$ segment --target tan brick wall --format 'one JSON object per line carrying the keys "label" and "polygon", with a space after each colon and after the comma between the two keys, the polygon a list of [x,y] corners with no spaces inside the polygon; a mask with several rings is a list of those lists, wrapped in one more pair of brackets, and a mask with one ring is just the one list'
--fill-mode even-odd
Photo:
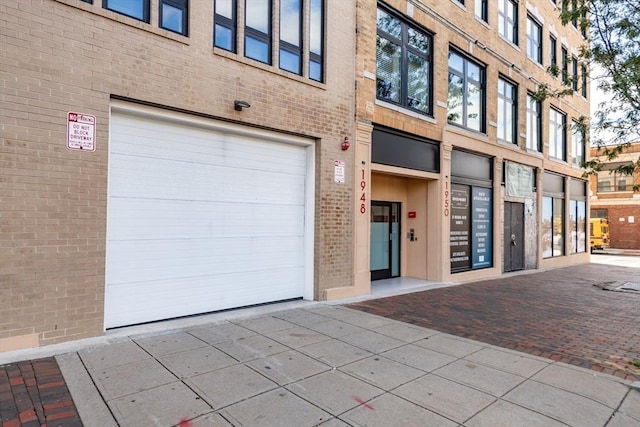
{"label": "tan brick wall", "polygon": [[[77,0],[27,0],[0,3],[0,200],[0,339],[38,335],[40,345],[101,334],[103,329],[105,244],[109,111],[112,95],[309,137],[316,138],[315,296],[320,296],[325,288],[349,285],[352,275],[351,237],[353,184],[351,177],[343,186],[333,182],[334,159],[346,160],[348,169],[353,167],[352,151],[340,151],[342,138],[353,135],[354,100],[354,5],[349,2],[327,1],[325,36],[326,83],[318,84],[279,70],[277,66],[268,66],[213,48],[213,1],[190,0],[189,37],[183,37],[158,28],[158,0],[152,0],[150,25],[103,9],[99,0],[93,6]],[[66,147],[66,113],[73,111],[97,116],[96,152],[69,151]],[[241,113],[233,111],[233,99],[248,100],[252,106]]]}

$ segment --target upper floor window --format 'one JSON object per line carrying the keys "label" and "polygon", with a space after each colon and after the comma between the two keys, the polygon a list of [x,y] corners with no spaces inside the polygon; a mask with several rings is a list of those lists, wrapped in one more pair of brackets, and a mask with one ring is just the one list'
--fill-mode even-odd
{"label": "upper floor window", "polygon": [[540,101],[535,99],[531,94],[527,94],[527,120],[526,124],[527,132],[527,149],[533,150],[537,152],[542,152],[542,126],[541,103]]}
{"label": "upper floor window", "polygon": [[558,65],[557,56],[557,41],[556,36],[550,35],[549,42],[549,65],[550,69],[554,76],[557,76],[557,69]]}
{"label": "upper floor window", "polygon": [[456,124],[476,131],[485,132],[485,67],[454,50],[450,50],[449,55],[448,68],[449,72],[448,81],[448,113],[447,118],[449,123]]}
{"label": "upper floor window", "polygon": [[377,67],[376,78],[376,95],[378,99],[395,103],[428,114],[432,114],[432,39],[430,34],[404,21],[387,11],[379,8],[377,14],[376,63]]}
{"label": "upper floor window", "polygon": [[527,16],[527,54],[529,58],[542,65],[542,26],[535,20],[531,16]]}
{"label": "upper floor window", "polygon": [[585,64],[581,64],[581,76],[582,80],[581,85],[582,85],[581,90],[583,98],[587,98],[588,82],[588,78],[587,67]]}
{"label": "upper floor window", "polygon": [[[324,23],[324,0],[245,0],[244,7],[238,8],[237,0],[215,0],[213,46],[236,53],[244,48],[245,57],[270,65],[275,62],[283,70],[299,75],[307,75],[312,80],[323,81],[324,73],[324,45],[323,41]],[[278,25],[276,32],[280,37],[274,37],[273,25]],[[308,44],[303,41],[306,34],[308,34]],[[244,34],[244,39],[238,34]],[[308,67],[304,66],[306,60]]]}
{"label": "upper floor window", "polygon": [[566,161],[566,133],[567,119],[565,114],[554,108],[550,108],[549,119],[549,157]]}
{"label": "upper floor window", "polygon": [[561,55],[562,67],[561,71],[562,75],[562,83],[565,84],[569,84],[568,65],[568,51],[566,47],[562,46],[561,51]]}
{"label": "upper floor window", "polygon": [[301,74],[302,68],[302,0],[280,0],[280,50],[279,54],[280,68],[296,74]]}
{"label": "upper floor window", "polygon": [[311,0],[310,5],[310,18],[309,31],[310,35],[309,44],[309,78],[318,81],[322,81],[324,72],[323,67],[323,34],[324,30],[323,25],[324,20],[323,17],[323,4],[324,0]]}
{"label": "upper floor window", "polygon": [[582,163],[585,161],[585,130],[578,122],[574,121],[573,123],[572,144],[572,164],[577,167],[582,167]]}
{"label": "upper floor window", "polygon": [[245,55],[247,57],[271,65],[272,17],[271,11],[272,7],[271,0],[245,0],[245,37],[244,41]]}
{"label": "upper floor window", "polygon": [[571,82],[573,92],[578,90],[578,83],[579,79],[578,72],[578,59],[574,56],[572,56],[572,77]]}
{"label": "upper floor window", "polygon": [[488,22],[488,0],[475,0],[475,16],[485,22]]}
{"label": "upper floor window", "polygon": [[512,43],[518,45],[518,2],[514,0],[498,0],[499,9],[498,12],[498,28],[499,34]]}
{"label": "upper floor window", "polygon": [[230,51],[235,52],[236,50],[236,0],[215,0],[214,23],[214,46]]}
{"label": "upper floor window", "polygon": [[179,34],[187,35],[187,0],[160,0],[160,12],[159,23],[160,27]]}
{"label": "upper floor window", "polygon": [[150,0],[103,0],[103,7],[112,11],[120,13],[147,23],[150,22]]}
{"label": "upper floor window", "polygon": [[498,84],[498,118],[497,137],[500,141],[513,144],[517,144],[517,89],[515,85],[499,77]]}

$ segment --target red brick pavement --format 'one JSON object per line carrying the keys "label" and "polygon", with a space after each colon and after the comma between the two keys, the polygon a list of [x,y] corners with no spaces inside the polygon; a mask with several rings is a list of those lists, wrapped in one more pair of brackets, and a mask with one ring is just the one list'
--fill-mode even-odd
{"label": "red brick pavement", "polygon": [[45,358],[0,366],[0,427],[81,427],[82,423],[59,368],[54,358]]}
{"label": "red brick pavement", "polygon": [[593,285],[618,281],[640,283],[640,269],[593,264],[578,266],[478,282],[362,302],[348,307],[464,337],[599,371],[630,380],[640,380],[640,369],[633,363],[640,363],[640,294],[605,291]]}

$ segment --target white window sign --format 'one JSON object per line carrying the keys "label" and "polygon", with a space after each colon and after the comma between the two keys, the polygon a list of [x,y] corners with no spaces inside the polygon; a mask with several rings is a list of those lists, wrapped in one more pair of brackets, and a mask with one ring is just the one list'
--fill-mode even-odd
{"label": "white window sign", "polygon": [[95,151],[96,120],[95,116],[72,112],[68,112],[67,119],[67,147],[72,150]]}

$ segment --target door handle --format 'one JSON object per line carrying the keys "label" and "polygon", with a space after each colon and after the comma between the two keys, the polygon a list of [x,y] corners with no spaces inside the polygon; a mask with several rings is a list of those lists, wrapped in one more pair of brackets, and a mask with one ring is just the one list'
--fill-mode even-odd
{"label": "door handle", "polygon": [[511,236],[511,242],[513,246],[516,246],[516,236],[517,235],[513,234]]}

